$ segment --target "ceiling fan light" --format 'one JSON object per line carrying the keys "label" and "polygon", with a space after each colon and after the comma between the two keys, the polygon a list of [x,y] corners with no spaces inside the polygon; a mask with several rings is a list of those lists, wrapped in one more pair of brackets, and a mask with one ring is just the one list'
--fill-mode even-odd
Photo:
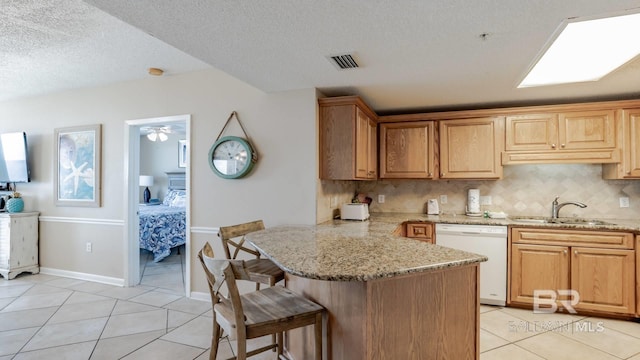
{"label": "ceiling fan light", "polygon": [[163,132],[158,132],[157,135],[160,141],[163,142],[167,140],[168,140],[168,136]]}
{"label": "ceiling fan light", "polygon": [[156,141],[158,137],[158,135],[154,130],[153,132],[149,132],[147,135],[147,138],[151,141]]}

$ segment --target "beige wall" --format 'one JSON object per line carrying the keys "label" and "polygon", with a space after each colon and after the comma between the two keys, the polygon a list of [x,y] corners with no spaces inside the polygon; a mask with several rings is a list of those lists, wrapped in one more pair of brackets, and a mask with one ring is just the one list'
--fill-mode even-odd
{"label": "beige wall", "polygon": [[[163,77],[4,102],[0,102],[0,132],[27,131],[32,163],[32,183],[17,185],[25,200],[25,209],[41,211],[41,266],[49,268],[115,278],[124,277],[124,183],[123,184],[125,120],[151,118],[191,113],[191,226],[198,230],[192,233],[192,291],[207,292],[206,286],[194,256],[205,241],[217,241],[213,231],[220,226],[263,218],[267,226],[289,223],[312,224],[316,222],[316,91],[311,89],[272,94],[266,94],[220,71],[206,70],[187,74]],[[103,204],[98,208],[56,207],[53,202],[53,133],[55,128],[88,124],[103,124]],[[249,176],[240,180],[227,180],[216,177],[209,167],[207,160],[208,151],[232,110],[237,111],[260,155],[258,163]],[[92,253],[84,252],[84,243],[90,239],[95,245]],[[234,123],[225,134],[242,135]]]}

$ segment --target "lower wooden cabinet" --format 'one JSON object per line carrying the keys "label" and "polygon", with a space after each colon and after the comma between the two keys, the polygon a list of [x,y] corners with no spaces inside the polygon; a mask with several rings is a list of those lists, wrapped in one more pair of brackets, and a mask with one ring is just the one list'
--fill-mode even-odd
{"label": "lower wooden cabinet", "polygon": [[640,235],[637,235],[636,238],[636,248],[635,246],[636,252],[636,314],[639,318],[640,316]]}
{"label": "lower wooden cabinet", "polygon": [[432,223],[416,222],[409,222],[405,224],[406,232],[406,237],[412,238],[414,239],[431,243],[434,243],[434,235],[433,237],[434,229]]}
{"label": "lower wooden cabinet", "polygon": [[576,310],[626,315],[636,315],[636,290],[640,291],[640,285],[636,285],[636,252],[634,248],[633,234],[620,232],[580,231],[534,228],[512,228],[510,241],[511,247],[509,304],[520,305],[534,305],[534,290],[545,290],[555,292],[558,308],[562,308],[562,302],[571,299],[569,294],[561,294],[559,290],[575,290],[580,300],[572,307]]}
{"label": "lower wooden cabinet", "polygon": [[571,247],[571,288],[579,294],[580,298],[579,303],[574,306],[577,310],[603,311],[616,313],[635,314],[635,250],[604,249],[577,247]]}
{"label": "lower wooden cabinet", "polygon": [[569,289],[570,285],[569,270],[570,272],[569,248],[564,246],[554,246],[519,244],[513,244],[511,248],[511,289],[510,293],[511,303],[515,302],[523,304],[534,304],[534,290],[548,290]]}

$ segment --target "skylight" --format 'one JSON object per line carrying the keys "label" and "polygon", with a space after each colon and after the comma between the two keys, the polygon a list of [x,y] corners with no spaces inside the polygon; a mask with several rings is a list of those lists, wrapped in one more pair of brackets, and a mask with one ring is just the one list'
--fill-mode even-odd
{"label": "skylight", "polygon": [[636,57],[640,52],[640,42],[636,38],[640,31],[640,13],[628,15],[568,23],[564,29],[543,55],[518,87],[518,88],[577,82],[596,81]]}

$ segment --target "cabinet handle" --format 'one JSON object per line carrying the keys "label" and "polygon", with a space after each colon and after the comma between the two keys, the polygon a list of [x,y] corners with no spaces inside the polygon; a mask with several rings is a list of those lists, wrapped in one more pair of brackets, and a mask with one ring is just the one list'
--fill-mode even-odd
{"label": "cabinet handle", "polygon": [[576,249],[574,252],[575,255],[578,255],[578,251]]}
{"label": "cabinet handle", "polygon": [[566,250],[563,250],[564,255],[567,255],[568,253],[569,252],[565,249]]}
{"label": "cabinet handle", "polygon": [[441,173],[440,176],[440,177],[444,177],[445,175],[445,173]]}
{"label": "cabinet handle", "polygon": [[429,172],[431,173],[428,173],[428,176],[431,177],[433,176],[433,173]]}
{"label": "cabinet handle", "polygon": [[555,149],[556,148],[556,144],[551,144],[551,148]]}
{"label": "cabinet handle", "polygon": [[562,145],[561,143],[561,147],[564,148],[565,146],[564,142]]}

